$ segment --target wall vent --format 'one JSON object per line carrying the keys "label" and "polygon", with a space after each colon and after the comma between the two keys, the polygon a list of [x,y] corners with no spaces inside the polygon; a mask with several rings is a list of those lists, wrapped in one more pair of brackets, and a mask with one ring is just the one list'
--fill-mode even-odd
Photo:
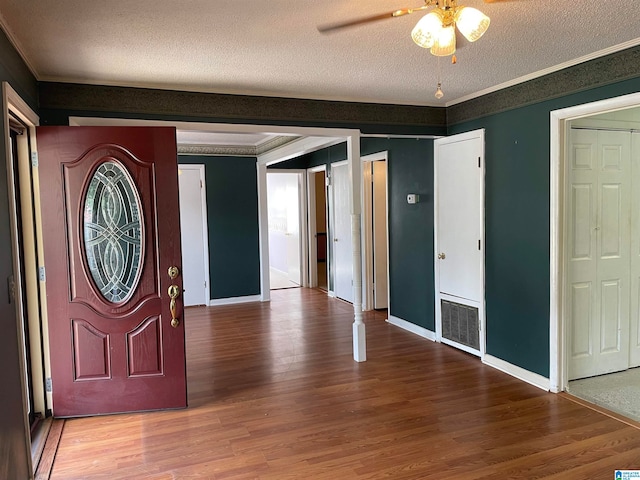
{"label": "wall vent", "polygon": [[445,300],[441,300],[442,337],[444,338],[469,347],[478,350],[480,349],[479,342],[479,331],[478,308],[468,306],[452,302]]}

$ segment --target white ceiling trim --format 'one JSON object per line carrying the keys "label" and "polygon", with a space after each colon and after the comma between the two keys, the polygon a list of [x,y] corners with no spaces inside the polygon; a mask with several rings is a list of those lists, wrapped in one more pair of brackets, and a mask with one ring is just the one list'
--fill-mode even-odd
{"label": "white ceiling trim", "polygon": [[262,155],[258,156],[258,164],[268,166],[291,159],[346,141],[345,137],[338,138],[332,137],[304,137],[289,143],[279,148],[270,151]]}
{"label": "white ceiling trim", "polygon": [[39,76],[37,71],[34,65],[25,51],[21,44],[17,39],[17,37],[6,21],[1,11],[0,14],[0,27],[2,28],[10,42],[17,51],[31,72],[37,80],[39,80]]}
{"label": "white ceiling trim", "polygon": [[172,126],[177,129],[188,130],[198,130],[219,133],[223,132],[230,133],[262,133],[285,135],[293,135],[300,137],[279,148],[258,156],[258,162],[265,165],[270,165],[329,146],[346,141],[348,137],[360,139],[360,131],[355,129],[344,129],[313,127],[280,126],[241,124],[227,124],[196,122],[150,120],[94,117],[69,117],[69,126]]}

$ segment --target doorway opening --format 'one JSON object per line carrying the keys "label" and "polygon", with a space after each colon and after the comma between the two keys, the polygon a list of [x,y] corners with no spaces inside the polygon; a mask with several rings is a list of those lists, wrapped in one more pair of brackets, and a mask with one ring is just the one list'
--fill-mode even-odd
{"label": "doorway opening", "polygon": [[640,321],[640,146],[640,108],[630,108],[586,117],[567,122],[564,170],[563,228],[565,233],[564,256],[564,315],[566,319],[568,392],[640,422]]}
{"label": "doorway opening", "polygon": [[364,296],[363,309],[368,310],[383,310],[388,308],[389,302],[388,218],[387,151],[363,157],[363,252],[363,276]]}
{"label": "doorway opening", "polygon": [[[14,260],[13,274],[9,281],[9,294],[15,309],[18,322],[21,358],[22,396],[27,436],[26,441],[31,454],[31,466],[35,470],[39,462],[50,426],[51,406],[50,396],[47,392],[48,379],[50,375],[47,346],[45,272],[43,267],[42,234],[40,207],[38,164],[35,146],[35,128],[39,121],[37,116],[8,84],[2,83],[6,109],[5,113],[8,183],[10,203],[12,246]],[[11,410],[18,420],[24,418],[20,413]]]}
{"label": "doorway opening", "polygon": [[328,201],[327,190],[328,186],[326,166],[310,168],[307,173],[308,195],[309,240],[309,286],[313,288],[319,288],[325,292],[329,292],[329,260],[328,237]]}
{"label": "doorway opening", "polygon": [[267,201],[269,244],[269,266],[270,286],[271,290],[286,288],[299,288],[303,285],[302,272],[302,231],[303,195],[302,173],[287,171],[267,171]]}
{"label": "doorway opening", "polygon": [[209,305],[210,296],[208,232],[205,173],[205,166],[201,164],[180,164],[178,170],[180,213],[180,222],[184,295],[184,306]]}

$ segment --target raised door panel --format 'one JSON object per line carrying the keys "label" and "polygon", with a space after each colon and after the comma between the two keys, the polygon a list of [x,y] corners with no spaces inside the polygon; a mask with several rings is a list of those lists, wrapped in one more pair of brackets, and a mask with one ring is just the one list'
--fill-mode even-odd
{"label": "raised door panel", "polygon": [[571,334],[571,358],[573,362],[582,359],[587,359],[585,363],[589,363],[589,359],[592,355],[592,341],[591,324],[590,320],[592,316],[593,304],[592,286],[591,283],[586,282],[584,283],[576,283],[571,286],[571,311],[572,315],[571,322],[572,327]]}

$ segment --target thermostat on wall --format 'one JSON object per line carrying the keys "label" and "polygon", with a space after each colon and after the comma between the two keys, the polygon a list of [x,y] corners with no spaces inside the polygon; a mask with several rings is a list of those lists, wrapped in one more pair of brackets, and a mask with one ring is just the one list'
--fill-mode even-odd
{"label": "thermostat on wall", "polygon": [[408,194],[407,196],[407,200],[408,204],[415,204],[419,202],[419,195],[417,194]]}

